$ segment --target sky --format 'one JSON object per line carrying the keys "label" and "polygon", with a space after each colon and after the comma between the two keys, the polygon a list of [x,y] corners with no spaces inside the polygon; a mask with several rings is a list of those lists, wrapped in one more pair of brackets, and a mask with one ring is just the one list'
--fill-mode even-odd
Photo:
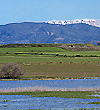
{"label": "sky", "polygon": [[42,22],[54,20],[66,20],[83,19],[100,19],[100,0],[0,0],[0,24],[4,25],[5,24],[11,23],[28,22]]}

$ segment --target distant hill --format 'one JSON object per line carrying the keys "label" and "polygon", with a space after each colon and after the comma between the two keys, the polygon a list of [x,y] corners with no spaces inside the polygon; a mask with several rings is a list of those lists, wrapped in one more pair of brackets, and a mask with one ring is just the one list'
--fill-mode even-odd
{"label": "distant hill", "polygon": [[97,41],[100,41],[100,28],[98,27],[92,26],[87,24],[83,24],[79,23],[80,24],[68,24],[64,25],[58,24],[40,23],[32,22],[24,22],[20,23],[13,23],[4,25],[0,25],[0,44],[18,43],[85,43],[90,42],[94,44],[96,44]]}

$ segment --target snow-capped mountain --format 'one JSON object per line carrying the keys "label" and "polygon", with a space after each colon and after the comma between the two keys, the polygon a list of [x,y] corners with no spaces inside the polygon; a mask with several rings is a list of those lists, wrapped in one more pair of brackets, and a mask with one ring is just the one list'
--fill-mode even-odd
{"label": "snow-capped mountain", "polygon": [[[53,22],[53,21],[48,23],[42,22],[44,23],[31,22],[13,23],[8,24],[4,25],[0,25],[0,44],[8,44],[19,43],[17,44],[24,43],[69,43],[87,44],[85,43],[90,42],[94,44],[97,44],[97,41],[100,41],[100,27],[97,27],[85,24],[86,23],[90,21],[82,20],[84,21],[80,20],[68,21],[66,19],[66,23],[64,20],[63,22],[61,21],[58,22],[58,21]],[[92,21],[95,25],[95,21],[91,20],[90,23],[92,23]],[[59,23],[61,25],[55,25]],[[51,23],[53,24],[51,25],[50,23]],[[69,25],[64,25],[67,24]]]}
{"label": "snow-capped mountain", "polygon": [[56,24],[62,24],[63,25],[70,24],[83,23],[94,26],[99,27],[100,27],[100,20],[90,19],[77,19],[73,20],[68,20],[62,21],[58,20],[60,21],[56,20],[48,21],[45,23]]}

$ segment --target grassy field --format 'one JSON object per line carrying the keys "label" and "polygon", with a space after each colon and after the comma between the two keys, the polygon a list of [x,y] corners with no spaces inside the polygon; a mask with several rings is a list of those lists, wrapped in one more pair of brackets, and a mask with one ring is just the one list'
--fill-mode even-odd
{"label": "grassy field", "polygon": [[[54,97],[69,98],[75,98],[90,99],[100,99],[100,97],[90,96],[92,95],[96,95],[97,93],[89,91],[83,91],[85,92],[81,91],[41,91],[43,92],[39,91],[35,91],[37,92],[16,92],[4,93],[0,93],[0,95],[31,95],[33,97]],[[99,96],[99,93],[98,94]]]}
{"label": "grassy field", "polygon": [[23,54],[28,55],[33,55],[34,53],[41,54],[42,52],[42,55],[47,55],[45,54],[49,55],[47,56],[55,54],[56,56],[56,54],[61,55],[73,56],[78,55],[88,56],[95,55],[100,56],[100,51],[79,51],[71,52],[67,50],[61,49],[63,48],[55,47],[23,47],[13,48],[9,48],[5,47],[7,48],[0,48],[0,54],[3,55],[1,54],[8,55],[16,53],[23,55]]}
{"label": "grassy field", "polygon": [[66,50],[60,48],[54,47],[24,47],[10,48],[6,47],[4,48],[0,48],[0,53],[13,52],[66,52]]}
{"label": "grassy field", "polygon": [[44,63],[42,62],[40,63],[27,63],[21,64],[22,68],[26,71],[25,76],[27,77],[44,76],[46,79],[46,77],[50,77],[54,78],[52,77],[65,78],[79,78],[94,77],[100,77],[100,72],[99,74],[100,70],[100,62],[86,62],[88,63],[84,62],[80,63],[81,62],[74,63],[74,62],[69,63],[63,62],[61,63],[57,62],[59,63],[55,62],[51,63],[47,62],[49,63],[45,62]]}
{"label": "grassy field", "polygon": [[61,58],[55,57],[43,57],[39,56],[37,57],[23,56],[0,56],[0,63],[5,63],[12,62],[19,63],[24,62],[22,63],[27,62],[95,62],[96,60],[96,62],[100,61],[100,58],[94,57],[89,57],[83,58],[85,57],[78,57],[80,58],[76,57],[76,58],[71,57],[73,58],[65,57],[67,58],[63,57],[59,57]]}
{"label": "grassy field", "polygon": [[[8,63],[12,62],[17,63],[21,65],[25,72],[24,78],[25,77],[42,77],[40,76],[49,77],[55,77],[66,78],[66,77],[70,78],[74,78],[81,77],[79,78],[90,77],[100,77],[100,51],[78,51],[72,52],[65,50],[61,48],[55,47],[24,47],[10,48],[4,47],[6,48],[0,48],[0,67],[1,67],[3,63]],[[76,57],[75,57],[76,55],[81,55]],[[66,57],[63,56],[66,55]]]}

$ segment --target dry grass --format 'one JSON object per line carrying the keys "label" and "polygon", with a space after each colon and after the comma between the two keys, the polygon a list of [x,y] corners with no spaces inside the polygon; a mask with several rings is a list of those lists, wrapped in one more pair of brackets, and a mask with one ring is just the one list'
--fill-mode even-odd
{"label": "dry grass", "polygon": [[25,76],[29,77],[27,76],[42,76],[49,77],[47,76],[56,77],[70,77],[74,78],[83,77],[100,77],[100,62],[82,62],[84,63],[79,62],[75,63],[76,62],[72,63],[67,63],[65,62],[61,63],[63,62],[57,63],[58,62],[48,63],[44,62],[42,63],[32,63],[24,64],[23,63],[22,68],[26,71]]}
{"label": "dry grass", "polygon": [[[96,62],[33,62],[23,63],[19,63],[22,68],[23,68],[25,72],[24,77],[31,77],[29,78],[39,76],[44,76],[45,78],[48,77],[65,78],[67,77],[68,78],[79,78],[94,77],[100,77],[100,61]],[[0,63],[0,68],[2,67],[2,63]]]}

